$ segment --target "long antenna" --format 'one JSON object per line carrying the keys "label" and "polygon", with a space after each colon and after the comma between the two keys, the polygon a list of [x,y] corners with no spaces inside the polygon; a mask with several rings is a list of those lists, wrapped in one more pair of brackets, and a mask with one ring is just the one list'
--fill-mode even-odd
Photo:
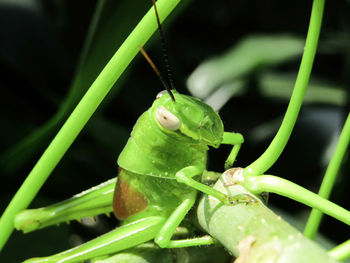
{"label": "long antenna", "polygon": [[155,65],[146,52],[141,45],[137,46],[139,47],[140,51],[145,58],[148,62],[158,77],[169,94],[172,100],[175,102],[175,99],[173,94],[170,89],[168,84],[164,79]]}
{"label": "long antenna", "polygon": [[166,44],[165,39],[161,25],[157,9],[155,0],[152,0],[152,1],[154,8],[158,26],[159,31],[161,40],[162,51],[165,64],[167,72],[168,77],[170,84],[171,89],[177,90],[175,88],[175,87],[172,76],[172,70],[170,65],[168,56],[167,52],[167,48]]}

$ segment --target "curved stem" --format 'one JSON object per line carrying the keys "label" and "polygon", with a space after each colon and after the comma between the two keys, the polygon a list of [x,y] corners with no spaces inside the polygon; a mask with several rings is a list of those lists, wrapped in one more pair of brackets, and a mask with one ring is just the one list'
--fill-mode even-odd
{"label": "curved stem", "polygon": [[328,200],[323,198],[316,194],[294,183],[282,178],[270,175],[264,175],[260,176],[245,176],[243,183],[243,186],[249,191],[256,194],[264,192],[269,192],[278,194],[289,198],[306,205],[317,209],[349,225],[350,225],[350,211],[347,210],[336,204],[335,204]]}
{"label": "curved stem", "polygon": [[306,40],[305,47],[300,66],[293,93],[284,118],[280,128],[267,150],[254,162],[245,169],[245,172],[250,175],[260,175],[264,173],[274,164],[281,154],[288,141],[293,129],[301,107],[306,88],[308,84],[317,47],[320,32],[323,13],[325,0],[314,0],[313,3],[310,21],[309,28]]}
{"label": "curved stem", "polygon": [[[328,199],[332,190],[339,169],[349,144],[350,138],[350,113],[348,116],[338,142],[335,150],[331,160],[328,166],[322,183],[319,191],[318,195],[326,199]],[[312,211],[309,218],[304,231],[304,235],[312,239],[314,238],[318,230],[322,217],[322,212],[316,209],[312,209]]]}
{"label": "curved stem", "polygon": [[[39,190],[87,122],[109,91],[120,76],[138,52],[138,45],[144,45],[156,30],[157,26],[153,8],[151,8],[132,32],[108,63],[86,93],[46,150],[34,167],[4,212],[0,220],[0,251],[13,231],[14,225],[13,220],[15,215],[20,211],[27,208]],[[159,0],[157,4],[161,21],[165,19],[181,0]]]}
{"label": "curved stem", "polygon": [[350,239],[348,240],[334,248],[329,251],[328,254],[338,260],[342,261],[348,259],[350,256]]}
{"label": "curved stem", "polygon": [[335,263],[335,260],[328,255],[326,251],[317,244],[304,236],[293,227],[266,207],[261,200],[242,186],[240,179],[242,176],[241,168],[235,168],[226,171],[213,187],[215,189],[233,197],[248,195],[253,199],[244,203],[225,206],[216,199],[205,196],[200,200],[197,210],[197,219],[202,228],[225,247],[229,251],[235,256],[240,258],[239,262],[308,262],[324,262]]}

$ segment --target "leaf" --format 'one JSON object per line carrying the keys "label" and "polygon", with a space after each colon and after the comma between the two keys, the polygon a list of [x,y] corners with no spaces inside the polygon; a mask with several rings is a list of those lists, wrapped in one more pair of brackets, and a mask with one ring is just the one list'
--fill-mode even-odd
{"label": "leaf", "polygon": [[[306,91],[304,99],[304,103],[319,103],[332,105],[337,106],[344,106],[346,102],[346,91],[342,89],[338,86],[327,82],[327,81],[315,78],[311,78]],[[284,74],[273,72],[268,72],[262,74],[258,77],[259,89],[263,96],[275,98],[280,99],[289,100],[290,96],[292,93],[295,80],[296,74]]]}
{"label": "leaf", "polygon": [[221,55],[210,59],[202,63],[189,77],[187,81],[188,88],[193,95],[201,98],[205,98],[215,90],[226,83],[238,79],[243,79],[247,75],[258,69],[274,66],[290,60],[301,55],[303,51],[304,41],[300,38],[288,35],[278,35],[274,36],[250,36],[244,39],[232,48]]}

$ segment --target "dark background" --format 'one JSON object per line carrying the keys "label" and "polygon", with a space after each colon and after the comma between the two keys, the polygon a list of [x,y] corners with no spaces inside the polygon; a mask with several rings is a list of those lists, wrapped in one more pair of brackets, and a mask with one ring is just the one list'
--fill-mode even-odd
{"label": "dark background", "polygon": [[[96,1],[0,1],[0,66],[1,88],[0,118],[1,122],[0,159],[1,188],[0,211],[4,209],[35,163],[83,94],[111,56],[152,4],[148,0],[106,1],[98,27],[85,61],[78,71],[78,61],[96,3]],[[286,33],[305,38],[312,1],[212,1],[202,0],[183,3],[165,23],[166,38],[176,85],[179,92],[187,94],[186,79],[202,62],[231,48],[243,38],[252,35],[266,35]],[[158,79],[141,56],[137,56],[121,79],[89,122],[52,174],[30,207],[36,207],[56,202],[115,176],[117,172],[117,157],[123,147],[138,116],[150,106],[157,93],[163,89]],[[328,148],[332,152],[331,142],[335,140],[349,111],[349,61],[350,1],[327,1],[318,53],[311,76],[342,90],[346,99],[342,104],[326,103],[307,103],[303,106],[300,117],[285,151],[269,173],[289,179],[313,191],[317,191],[329,159],[324,156]],[[244,94],[230,99],[220,112],[226,128],[242,133],[247,138],[235,165],[244,167],[256,159],[267,147],[278,127],[270,122],[282,116],[289,98],[275,99],[259,93],[259,75],[255,70],[244,76],[247,83]],[[53,253],[67,248],[77,240],[90,238],[113,227],[117,222],[102,217],[98,227],[90,228],[74,223],[39,231],[25,236],[20,233],[14,234],[0,256],[0,262],[17,262],[29,257]],[[331,199],[349,210],[349,161],[346,157]],[[333,242],[339,243],[349,239],[349,227],[326,216],[320,231]],[[305,206],[271,194],[269,203],[294,216],[293,222],[305,222]],[[229,148],[223,147],[209,154],[209,168],[218,171],[223,171],[223,164]],[[159,38],[156,34],[146,47],[150,55],[160,69],[164,69]],[[272,68],[275,73],[297,73],[300,56]],[[268,135],[260,139],[254,137],[254,130],[265,123]],[[73,93],[71,87],[77,73],[82,80]],[[23,143],[24,138],[34,135],[32,142]]]}

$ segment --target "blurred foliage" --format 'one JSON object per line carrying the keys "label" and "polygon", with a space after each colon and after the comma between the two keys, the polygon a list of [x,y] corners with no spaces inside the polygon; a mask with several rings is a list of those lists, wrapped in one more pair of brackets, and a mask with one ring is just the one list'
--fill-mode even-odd
{"label": "blurred foliage", "polygon": [[[347,101],[347,95],[345,90],[341,89],[341,87],[334,84],[327,83],[327,81],[315,78],[312,78],[308,86],[304,99],[305,104],[311,103],[318,104],[327,104],[331,106],[345,106]],[[267,73],[261,75],[259,79],[259,84],[260,92],[264,94],[262,95],[268,97],[273,97],[277,99],[284,99],[288,101],[293,90],[293,85],[297,76],[290,74],[281,74]]]}
{"label": "blurred foliage", "polygon": [[187,85],[190,92],[195,96],[202,98],[207,97],[212,91],[225,83],[241,78],[245,78],[247,74],[252,73],[260,68],[265,68],[269,66],[275,66],[297,56],[300,57],[303,51],[303,47],[304,43],[303,39],[291,36],[277,35],[275,36],[251,36],[241,41],[230,50],[219,56],[202,63],[196,69],[189,77],[187,81]]}
{"label": "blurred foliage", "polygon": [[[2,125],[0,146],[1,200],[1,212],[66,118],[107,61],[151,5],[149,1],[139,0],[127,1],[97,0],[77,1],[58,0],[50,1],[18,0],[0,0],[0,72],[2,79],[2,99],[0,115]],[[184,1],[164,25],[176,86],[181,93],[188,93],[185,86],[202,67],[210,68],[205,73],[208,85],[201,83],[203,98],[217,105],[227,130],[241,132],[247,139],[238,157],[237,166],[247,166],[264,151],[278,128],[296,77],[311,9],[311,1],[282,2],[278,1],[206,1]],[[328,1],[326,7],[319,49],[305,103],[291,139],[285,151],[269,173],[287,178],[313,191],[317,191],[340,129],[349,110],[350,60],[349,36],[350,30],[350,1]],[[116,161],[138,116],[150,106],[158,92],[163,89],[154,73],[143,59],[137,59],[109,95],[100,110],[96,113],[55,170],[31,206],[36,207],[59,201],[116,175]],[[69,226],[48,229],[24,236],[19,233],[15,233],[0,256],[0,262],[16,262],[32,256],[46,255],[67,248],[76,241],[82,242],[116,226],[116,220],[102,217],[97,226],[89,227],[74,222]],[[320,231],[336,244],[349,238],[348,227],[326,216]],[[350,177],[343,176],[338,181],[331,199],[346,208],[350,208],[348,190]],[[224,146],[217,150],[212,150],[209,156],[209,168],[221,172],[229,148]],[[270,202],[294,216],[305,212],[304,208],[289,200],[273,196]],[[159,40],[156,36],[147,48],[156,65],[164,70]],[[350,166],[348,157],[341,173],[345,175]]]}

